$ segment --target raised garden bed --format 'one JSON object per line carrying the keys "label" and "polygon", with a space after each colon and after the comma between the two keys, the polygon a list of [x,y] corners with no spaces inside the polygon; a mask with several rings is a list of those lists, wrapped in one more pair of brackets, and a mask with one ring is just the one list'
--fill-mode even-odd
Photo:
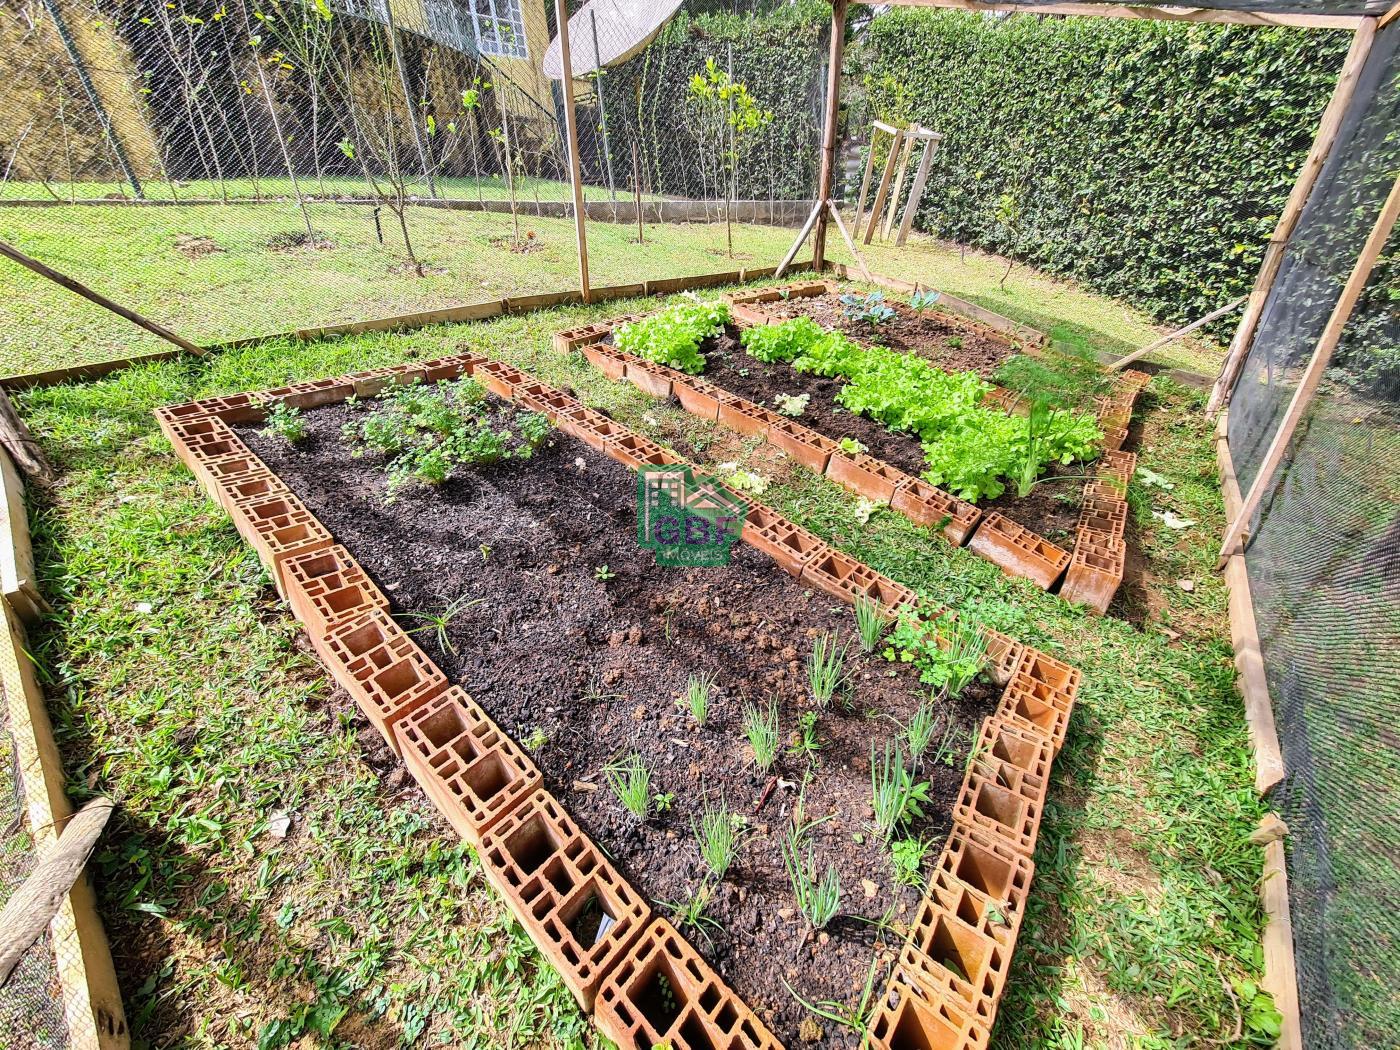
{"label": "raised garden bed", "polygon": [[[162,410],[160,423],[178,451],[263,557],[323,659],[458,830],[479,847],[487,874],[602,1028],[625,1047],[844,1045],[855,1040],[831,1021],[815,1022],[788,992],[853,1004],[868,981],[877,1046],[985,1046],[1022,914],[1051,759],[1063,740],[1079,677],[1070,667],[989,633],[989,677],[941,706],[952,764],[928,763],[929,803],[910,831],[948,841],[929,855],[927,886],[900,887],[870,821],[870,739],[890,737],[924,694],[911,672],[868,656],[851,656],[850,711],[832,707],[820,718],[816,758],[786,752],[762,775],[744,752],[739,724],[744,703],[776,703],[785,748],[810,701],[802,659],[820,634],[850,638],[854,619],[843,599],[870,595],[894,607],[911,600],[907,590],[816,540],[793,544],[803,530],[760,505],[749,507],[732,564],[714,569],[658,569],[636,541],[635,475],[622,465],[669,454],[517,370],[467,355],[446,362]],[[560,426],[532,456],[456,476],[429,495],[409,492],[386,504],[382,463],[346,456],[339,432],[369,410],[339,403],[358,387],[472,372]],[[660,917],[694,894],[702,875],[690,824],[717,795],[748,821],[744,848],[707,905],[719,927],[679,934]],[[792,911],[792,890],[777,849],[800,799],[818,872],[830,862],[842,881],[841,916],[817,936]],[[624,815],[602,767],[633,750],[646,760],[666,807],[643,821]],[[248,418],[288,402],[330,404],[299,416],[305,435],[294,449],[262,433]],[[693,673],[714,674],[713,708],[703,729],[675,705]],[[515,417],[515,408],[492,400],[484,410],[489,421]],[[944,1029],[961,1031],[962,1042],[944,1043]]]}
{"label": "raised garden bed", "polygon": [[[1126,484],[1132,472],[1132,457],[1116,453],[1123,442],[1134,401],[1147,376],[1128,372],[1096,407],[1108,454],[1093,469],[1086,485],[1082,466],[1052,463],[1044,473],[1047,479],[1021,498],[1012,488],[974,507],[918,479],[924,467],[924,450],[916,437],[847,410],[834,400],[844,384],[838,379],[797,371],[784,362],[763,362],[745,353],[740,344],[742,328],[779,319],[777,311],[796,309],[796,304],[836,301],[825,283],[804,283],[782,289],[735,295],[734,320],[698,346],[706,362],[702,376],[692,376],[644,361],[612,346],[613,329],[633,317],[562,333],[555,339],[558,348],[579,347],[592,363],[614,379],[627,378],[645,392],[658,397],[675,396],[686,410],[748,434],[762,434],[811,469],[878,503],[887,504],[921,524],[938,526],[954,544],[972,539],[971,548],[1013,575],[1026,577],[1048,590],[1065,581],[1064,597],[1104,613],[1125,571]],[[801,414],[791,419],[776,411],[785,398],[806,398]],[[837,446],[844,439],[859,442],[865,453],[851,455]],[[994,399],[1009,406],[1014,398],[997,388]],[[1011,355],[1015,345],[995,334]]]}

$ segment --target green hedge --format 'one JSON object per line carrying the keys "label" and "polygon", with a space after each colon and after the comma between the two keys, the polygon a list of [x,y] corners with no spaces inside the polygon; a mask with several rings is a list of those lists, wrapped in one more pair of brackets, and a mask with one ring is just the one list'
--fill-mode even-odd
{"label": "green hedge", "polygon": [[[1346,33],[1092,19],[985,18],[981,15],[902,8],[875,18],[852,53],[850,69],[864,89],[865,106],[857,101],[849,113],[853,132],[871,116],[920,122],[945,134],[918,215],[921,229],[998,252],[1132,301],[1167,322],[1189,321],[1247,291],[1333,86],[1350,38]],[[1008,193],[1015,205],[1011,224],[1001,203]]]}

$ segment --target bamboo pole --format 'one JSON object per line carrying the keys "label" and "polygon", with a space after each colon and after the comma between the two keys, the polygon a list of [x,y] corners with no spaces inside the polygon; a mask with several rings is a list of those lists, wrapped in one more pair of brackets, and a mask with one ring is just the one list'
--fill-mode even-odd
{"label": "bamboo pole", "polygon": [[1158,339],[1150,344],[1128,354],[1108,365],[1107,371],[1117,371],[1143,358],[1152,352],[1177,340],[1232,312],[1247,300],[1248,296],[1238,298],[1232,302]]}
{"label": "bamboo pole", "polygon": [[866,227],[863,243],[869,246],[883,212],[896,165],[903,146],[904,129],[896,129],[891,142],[890,150]]}
{"label": "bamboo pole", "polygon": [[934,133],[925,140],[924,148],[901,222],[896,241],[896,247],[901,247],[905,244],[925,188],[932,160],[941,142],[942,135]]}
{"label": "bamboo pole", "polygon": [[[819,274],[824,267],[828,212],[825,204],[832,199],[832,188],[839,120],[841,78],[848,0],[833,0],[829,47],[827,96],[820,169],[813,217],[816,222],[813,245],[813,267]],[[790,261],[801,240],[785,260],[783,270]]]}
{"label": "bamboo pole", "polygon": [[1291,439],[1323,376],[1357,301],[1400,214],[1400,176],[1397,177],[1328,320],[1314,353],[1271,442],[1237,517],[1228,530],[1221,548],[1217,569],[1223,568],[1231,555],[1243,546],[1244,534],[1287,451]]}
{"label": "bamboo pole", "polygon": [[1268,245],[1246,308],[1207,406],[1207,413],[1212,414],[1229,400],[1230,393],[1246,358],[1263,311],[1280,269],[1285,250],[1318,177],[1333,147],[1343,118],[1352,98],[1357,80],[1369,54],[1375,34],[1376,19],[1362,19],[1341,69],[1331,98],[1322,116],[1310,151],[1303,164]]}
{"label": "bamboo pole", "polygon": [[576,238],[579,261],[580,286],[584,302],[590,302],[586,225],[577,130],[577,117],[574,100],[573,79],[569,41],[567,0],[556,0],[556,17],[559,35],[566,132],[574,208]]}
{"label": "bamboo pole", "polygon": [[151,333],[195,355],[202,355],[204,350],[151,320],[113,301],[66,275],[54,270],[43,263],[26,255],[8,243],[0,241],[0,254],[65,288],[112,312]]}

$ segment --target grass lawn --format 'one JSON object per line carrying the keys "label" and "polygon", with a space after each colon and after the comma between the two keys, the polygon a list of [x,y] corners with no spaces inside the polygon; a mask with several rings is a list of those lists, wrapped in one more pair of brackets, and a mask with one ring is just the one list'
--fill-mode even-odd
{"label": "grass lawn", "polygon": [[[310,206],[315,229],[331,243],[324,247],[268,247],[302,227],[296,206],[282,203],[138,208],[75,206],[42,208],[0,207],[0,238],[198,343],[219,342],[332,323],[429,309],[513,294],[578,287],[577,259],[572,220],[522,217],[522,237],[533,232],[528,251],[512,251],[510,216],[434,209],[410,209],[410,236],[428,271],[421,278],[408,266],[394,218],[386,209],[380,215],[385,244],[378,244],[370,207],[327,203]],[[1061,337],[1076,338],[1120,354],[1154,340],[1160,329],[1124,305],[1016,265],[1001,289],[1004,260],[916,236],[904,249],[873,247],[868,258],[874,271],[925,282]],[[166,349],[168,344],[14,264],[0,261],[0,373],[12,375]],[[592,223],[588,225],[591,281],[603,285],[777,264],[795,236],[788,228],[736,225],[734,259],[727,254],[723,224],[648,225],[641,246],[631,224]],[[1207,342],[1170,345],[1152,360],[1214,375],[1221,351]],[[833,259],[850,261],[845,246],[832,236]]]}
{"label": "grass lawn", "polygon": [[[1263,1002],[1249,996],[1261,972],[1260,852],[1246,841],[1260,815],[1241,704],[1234,690],[1224,584],[1210,569],[1222,518],[1211,439],[1198,395],[1159,378],[1147,389],[1131,444],[1171,489],[1132,484],[1130,541],[1145,557],[1114,618],[1092,619],[885,510],[861,522],[855,498],[767,450],[604,379],[579,358],[555,355],[550,335],[587,319],[656,306],[655,300],[506,317],[491,322],[309,344],[275,341],[210,357],[142,366],[95,383],[29,391],[17,403],[65,477],[31,509],[43,590],[56,611],[33,639],[76,796],[105,791],[120,804],[97,858],[99,891],[135,1038],[154,1046],[396,1045],[421,1038],[467,1046],[580,1046],[594,1040],[568,995],[487,887],[475,861],[402,773],[377,767],[369,729],[347,697],[329,686],[252,552],[175,458],[149,413],[160,404],[473,349],[513,362],[706,462],[739,461],[771,480],[764,500],[897,580],[1078,665],[1085,679],[1042,825],[1032,897],[995,1036],[1000,1048],[1247,1045]],[[1105,349],[1138,337],[1119,306],[1018,271],[1007,284],[1006,312],[1075,325]],[[967,297],[1000,274],[920,243]],[[1151,512],[1170,509],[1193,524],[1169,530]],[[152,276],[137,265],[125,280]]]}

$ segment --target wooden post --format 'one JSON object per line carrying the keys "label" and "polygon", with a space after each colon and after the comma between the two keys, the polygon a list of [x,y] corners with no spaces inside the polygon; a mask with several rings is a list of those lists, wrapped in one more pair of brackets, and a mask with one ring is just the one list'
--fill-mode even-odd
{"label": "wooden post", "polygon": [[567,144],[573,197],[581,292],[585,303],[590,301],[586,228],[577,128],[577,118],[574,101],[573,80],[568,30],[569,15],[566,0],[556,0],[556,19],[559,35]]}
{"label": "wooden post", "polygon": [[1263,311],[1280,269],[1284,252],[1323,166],[1331,153],[1343,118],[1352,98],[1357,80],[1370,52],[1376,29],[1375,18],[1364,18],[1360,22],[1341,70],[1331,98],[1321,118],[1312,147],[1299,173],[1267,248],[1246,308],[1207,406],[1207,413],[1212,414],[1229,400],[1230,393],[1246,358]]}
{"label": "wooden post", "polygon": [[1117,371],[1141,359],[1150,353],[1177,340],[1233,311],[1246,301],[1246,297],[1240,297],[1232,302],[1196,320],[1121,358],[1106,366],[1106,371]]}
{"label": "wooden post", "polygon": [[933,133],[930,138],[926,139],[924,149],[903,215],[895,245],[902,248],[905,244],[924,191],[933,157],[941,141],[941,135]]}
{"label": "wooden post", "polygon": [[888,240],[893,230],[894,220],[899,211],[899,204],[911,160],[916,139],[914,133],[916,129],[912,129],[906,137],[898,175],[893,188],[885,217],[881,236],[883,240]]}
{"label": "wooden post", "polygon": [[638,235],[638,245],[642,244],[644,240],[644,235],[642,209],[642,198],[640,186],[640,180],[636,139],[631,142],[632,166]]}
{"label": "wooden post", "polygon": [[832,217],[848,249],[851,253],[863,277],[867,282],[874,283],[874,278],[841,219],[839,211],[833,202],[828,202]]}
{"label": "wooden post", "polygon": [[829,50],[829,62],[826,109],[821,160],[815,206],[813,214],[816,223],[813,250],[813,268],[819,274],[824,267],[828,211],[825,204],[832,199],[832,186],[838,133],[841,77],[848,0],[833,0]]}
{"label": "wooden post", "polygon": [[903,129],[896,129],[891,142],[890,151],[866,227],[863,243],[870,244],[884,209],[890,186],[903,144],[905,134]]}
{"label": "wooden post", "polygon": [[798,253],[802,245],[818,220],[819,214],[825,211],[824,202],[817,201],[795,240],[775,271],[775,278],[782,278]]}
{"label": "wooden post", "polygon": [[875,143],[880,127],[879,122],[875,122],[872,126],[870,143],[856,205],[856,210],[853,224],[850,232],[853,237],[859,237],[865,205],[873,173],[875,150]]}
{"label": "wooden post", "polygon": [[1339,297],[1311,359],[1270,444],[1237,517],[1228,530],[1222,545],[1217,569],[1223,568],[1231,555],[1235,553],[1250,522],[1287,451],[1289,443],[1322,378],[1350,315],[1400,214],[1400,176],[1398,176]]}
{"label": "wooden post", "polygon": [[7,243],[0,240],[0,255],[9,259],[112,312],[151,333],[195,355],[201,355],[205,352],[199,347],[158,324],[129,309],[118,304],[71,278],[26,255]]}

